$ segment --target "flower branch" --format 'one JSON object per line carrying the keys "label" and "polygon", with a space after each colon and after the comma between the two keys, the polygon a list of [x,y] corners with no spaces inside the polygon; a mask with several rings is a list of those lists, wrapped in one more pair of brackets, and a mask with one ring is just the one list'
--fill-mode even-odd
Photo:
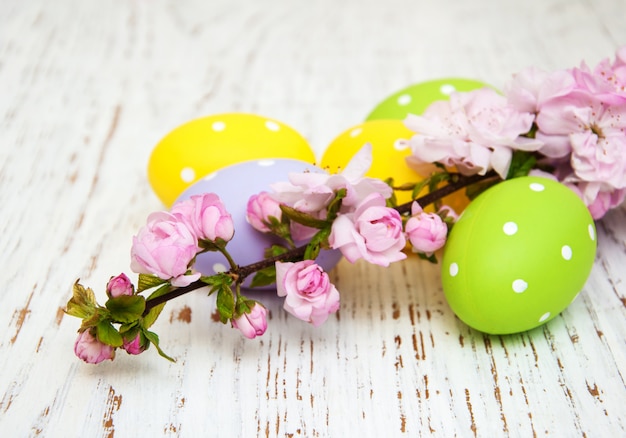
{"label": "flower branch", "polygon": [[[372,146],[367,143],[338,175],[312,171],[289,175],[288,181],[271,184],[271,191],[252,196],[247,203],[246,220],[255,230],[279,240],[266,249],[263,260],[240,267],[227,248],[235,233],[233,219],[216,193],[198,194],[173,206],[169,212],[154,212],[134,238],[131,250],[131,270],[140,275],[136,288],[124,273],[110,279],[106,286],[107,300],[104,306],[97,304],[94,293],[77,282],[65,312],[82,319],[74,353],[89,364],[114,358],[117,348],[137,355],[153,344],[161,356],[171,359],[160,349],[158,336],[150,330],[168,301],[205,286],[215,295],[220,320],[238,329],[249,339],[264,334],[267,325],[265,306],[241,294],[243,282],[251,276],[251,288],[275,283],[277,296],[283,297],[286,312],[317,327],[338,310],[340,295],[317,260],[323,250],[338,251],[350,264],[360,259],[383,267],[406,258],[407,241],[413,252],[430,261],[436,261],[434,253],[445,245],[448,233],[458,217],[452,208],[441,204],[445,197],[464,188],[470,200],[491,186],[505,180],[535,174],[558,180],[578,194],[595,220],[623,202],[626,193],[626,47],[619,50],[614,61],[604,60],[593,70],[586,66],[550,73],[529,69],[516,74],[501,95],[487,88],[464,93],[452,93],[449,100],[433,102],[422,115],[408,115],[404,124],[415,134],[406,142],[412,151],[406,162],[420,174],[431,174],[422,181],[393,187],[393,174],[387,182],[366,176],[372,161]],[[209,251],[223,254],[229,269],[208,276],[196,270],[196,259]],[[396,206],[394,191],[411,190],[414,201]],[[427,213],[422,208],[435,203],[435,213]],[[140,294],[153,291],[147,298]]]}

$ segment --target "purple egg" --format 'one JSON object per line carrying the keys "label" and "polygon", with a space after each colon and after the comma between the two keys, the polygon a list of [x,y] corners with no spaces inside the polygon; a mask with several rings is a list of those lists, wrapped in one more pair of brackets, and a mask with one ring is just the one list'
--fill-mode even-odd
{"label": "purple egg", "polygon": [[[325,171],[307,162],[291,159],[280,159],[276,158],[242,162],[219,169],[193,184],[177,198],[177,202],[187,199],[194,195],[212,192],[219,196],[233,219],[235,230],[234,238],[228,243],[227,249],[237,264],[243,266],[263,260],[265,249],[274,244],[283,244],[280,238],[257,231],[246,221],[246,206],[250,197],[263,191],[271,191],[270,185],[277,182],[288,181],[288,173],[308,171],[324,173]],[[195,268],[204,275],[211,275],[228,270],[228,262],[222,254],[217,252],[208,252],[197,256]],[[328,273],[341,260],[341,253],[337,250],[322,250],[316,261]],[[275,285],[255,288],[253,290],[276,290]],[[242,283],[242,287],[248,287],[253,276],[252,274]]]}

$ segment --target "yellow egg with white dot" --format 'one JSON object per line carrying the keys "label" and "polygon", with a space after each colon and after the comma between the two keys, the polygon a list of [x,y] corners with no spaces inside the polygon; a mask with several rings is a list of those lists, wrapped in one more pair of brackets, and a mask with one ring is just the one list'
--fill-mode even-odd
{"label": "yellow egg with white dot", "polygon": [[[395,185],[419,181],[424,178],[408,167],[405,161],[406,157],[410,155],[410,149],[405,141],[411,138],[413,132],[407,128],[401,120],[372,120],[354,126],[337,136],[329,145],[323,155],[320,166],[332,173],[341,171],[355,154],[367,143],[372,144],[372,164],[366,176],[382,179],[393,178]],[[395,193],[399,202],[409,202],[411,191]]]}
{"label": "yellow egg with white dot", "polygon": [[164,204],[169,207],[183,191],[203,177],[221,168],[243,161],[267,158],[289,158],[314,163],[315,155],[305,138],[288,125],[274,119],[258,115],[242,113],[225,113],[196,119],[177,127],[163,138],[153,150],[148,163],[148,179],[154,191]]}

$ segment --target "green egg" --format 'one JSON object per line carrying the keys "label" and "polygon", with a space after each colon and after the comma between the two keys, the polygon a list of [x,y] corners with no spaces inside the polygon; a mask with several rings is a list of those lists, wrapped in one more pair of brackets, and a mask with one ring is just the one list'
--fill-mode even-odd
{"label": "green egg", "polygon": [[442,263],[442,282],[446,298],[451,308],[460,319],[472,328],[491,334],[508,334],[530,330],[552,319],[567,307],[583,288],[592,268],[596,251],[596,229],[588,209],[575,193],[565,186],[553,180],[539,177],[521,177],[497,184],[472,201],[453,228],[446,245]]}
{"label": "green egg", "polygon": [[465,92],[489,86],[485,83],[475,80],[459,78],[447,78],[443,79],[433,80],[415,84],[396,92],[384,100],[371,111],[365,120],[392,119],[404,120],[408,114],[412,114],[421,115],[428,106],[435,101],[448,99],[450,94],[455,91]]}

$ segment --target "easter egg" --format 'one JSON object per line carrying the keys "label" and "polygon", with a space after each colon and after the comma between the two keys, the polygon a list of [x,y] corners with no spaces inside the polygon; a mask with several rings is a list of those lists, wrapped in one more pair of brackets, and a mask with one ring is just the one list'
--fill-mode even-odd
{"label": "easter egg", "polygon": [[[372,144],[372,164],[366,176],[382,179],[393,177],[395,185],[411,182],[417,182],[424,179],[406,165],[405,159],[411,152],[406,143],[399,140],[408,140],[413,134],[400,120],[371,120],[352,127],[342,133],[333,140],[326,149],[321,160],[321,167],[328,170],[332,173],[338,172],[346,166],[352,157],[367,143]],[[398,202],[409,202],[411,191],[397,192]]]}
{"label": "easter egg", "polygon": [[306,140],[296,131],[283,123],[273,119],[252,114],[238,113],[227,113],[200,118],[181,125],[165,136],[156,146],[150,156],[148,166],[148,179],[154,191],[168,208],[172,203],[184,190],[203,177],[223,167],[242,161],[266,158],[290,158],[314,163],[315,159],[314,153]]}
{"label": "easter egg", "polygon": [[539,177],[521,177],[500,183],[482,193],[468,206],[452,229],[442,258],[442,282],[446,298],[451,308],[460,319],[474,329],[491,334],[508,334],[530,330],[552,319],[567,307],[582,289],[591,271],[596,251],[596,233],[593,220],[587,208],[575,193],[565,186],[553,180]]}
{"label": "easter egg", "polygon": [[367,117],[367,120],[384,119],[405,119],[408,114],[413,114],[420,115],[433,101],[448,99],[450,94],[455,91],[464,92],[489,86],[482,82],[470,79],[456,78],[447,78],[443,79],[433,80],[415,84],[398,91],[387,98],[375,107]]}
{"label": "easter egg", "polygon": [[[257,231],[246,221],[246,208],[249,197],[264,191],[271,192],[270,184],[287,181],[289,172],[324,172],[308,162],[290,159],[264,159],[243,162],[224,167],[207,175],[189,187],[178,197],[177,202],[187,199],[194,195],[209,193],[217,194],[232,217],[235,231],[233,238],[229,241],[226,248],[238,266],[245,266],[263,260],[265,249],[274,244],[285,244],[280,238]],[[220,252],[206,252],[196,257],[195,269],[205,275],[211,275],[228,270],[230,265]],[[317,259],[318,264],[328,273],[341,259],[341,253],[337,250],[322,250]],[[248,287],[252,278],[250,275],[242,284],[243,287]],[[272,286],[254,289],[274,289]]]}
{"label": "easter egg", "polygon": [[[405,159],[412,153],[406,141],[401,141],[410,139],[414,133],[405,126],[403,120],[369,120],[346,130],[334,139],[325,150],[321,160],[321,167],[333,173],[341,171],[364,144],[368,143],[372,144],[372,164],[365,176],[381,179],[393,178],[393,184],[397,187],[407,183],[416,183],[423,180],[427,175],[421,175],[408,166]],[[468,204],[468,200],[462,191],[443,198],[443,203],[452,207],[455,211],[460,212]],[[395,190],[397,203],[401,204],[412,200],[412,190],[403,191]]]}

